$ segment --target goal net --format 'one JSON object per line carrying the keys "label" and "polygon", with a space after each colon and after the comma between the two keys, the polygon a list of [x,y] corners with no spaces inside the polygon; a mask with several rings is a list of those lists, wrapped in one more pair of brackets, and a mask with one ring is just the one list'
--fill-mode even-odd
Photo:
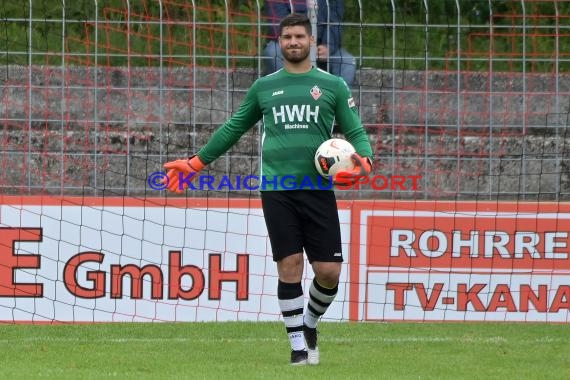
{"label": "goal net", "polygon": [[[167,194],[159,185],[164,161],[193,155],[237,108],[252,82],[262,75],[263,53],[271,21],[261,0],[220,1],[150,0],[75,1],[41,0],[30,2],[2,2],[0,145],[0,322],[190,321],[275,320],[281,318],[276,299],[277,277],[255,181],[259,166],[260,126],[254,126],[229,152],[209,166],[195,187],[180,195]],[[375,153],[374,171],[365,184],[338,193],[344,260],[338,296],[324,318],[335,321],[570,321],[570,126],[570,5],[559,1],[367,0],[345,3],[342,46],[357,58],[357,75],[351,89]],[[307,267],[305,286],[313,278]]]}

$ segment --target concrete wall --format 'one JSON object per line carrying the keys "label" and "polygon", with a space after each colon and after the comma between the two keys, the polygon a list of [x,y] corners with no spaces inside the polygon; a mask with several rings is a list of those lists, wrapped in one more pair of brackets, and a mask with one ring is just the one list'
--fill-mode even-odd
{"label": "concrete wall", "polygon": [[[163,160],[190,154],[202,145],[213,131],[236,109],[249,86],[257,76],[253,70],[234,72],[205,70],[120,68],[34,67],[2,66],[0,70],[2,137],[0,156],[5,169],[0,176],[0,193],[43,192],[95,195],[149,194],[145,179],[149,173],[160,169]],[[466,199],[480,198],[570,199],[570,131],[569,127],[570,99],[570,75],[495,73],[386,71],[360,70],[353,92],[377,155],[377,170],[389,174],[424,176],[420,192],[364,192],[341,195],[347,197]],[[255,127],[231,152],[230,156],[219,160],[211,167],[212,173],[256,173],[259,135]]]}

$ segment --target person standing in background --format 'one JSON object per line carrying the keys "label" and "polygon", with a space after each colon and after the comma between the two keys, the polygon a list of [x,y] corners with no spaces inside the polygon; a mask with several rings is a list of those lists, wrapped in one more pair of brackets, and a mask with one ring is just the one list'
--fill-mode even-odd
{"label": "person standing in background", "polygon": [[[356,72],[356,58],[341,46],[342,32],[341,24],[344,14],[344,0],[317,0],[317,34],[316,38],[317,50],[317,63],[318,67],[344,79],[349,87],[353,85]],[[308,14],[307,0],[266,0],[264,8],[265,13],[271,23],[268,40],[263,51],[264,76],[283,68],[283,56],[278,41],[279,34],[278,27],[278,22],[290,13]]]}

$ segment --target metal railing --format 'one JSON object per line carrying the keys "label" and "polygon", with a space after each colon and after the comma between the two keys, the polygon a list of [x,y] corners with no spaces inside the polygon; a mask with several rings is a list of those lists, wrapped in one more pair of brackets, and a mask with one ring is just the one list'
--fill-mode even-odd
{"label": "metal railing", "polygon": [[[147,187],[146,178],[167,159],[195,152],[213,131],[235,110],[251,83],[261,75],[268,22],[261,0],[232,3],[225,1],[107,1],[79,2],[29,0],[26,4],[4,4],[2,16],[0,129],[0,194],[51,194],[97,196],[161,196]],[[570,199],[570,96],[570,5],[556,1],[359,1],[345,2],[343,46],[357,58],[357,77],[352,89],[376,154],[376,171],[386,175],[422,175],[419,191],[362,191],[342,196],[363,198],[566,200]],[[231,151],[212,166],[211,171],[227,174],[256,173],[259,128],[253,130]],[[208,192],[205,196],[230,196],[224,192]]]}

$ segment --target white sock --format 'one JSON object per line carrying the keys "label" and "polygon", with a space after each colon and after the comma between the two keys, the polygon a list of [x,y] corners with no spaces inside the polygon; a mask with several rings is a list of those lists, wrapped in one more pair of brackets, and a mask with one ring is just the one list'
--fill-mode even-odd
{"label": "white sock", "polygon": [[331,289],[326,288],[322,286],[313,278],[309,291],[309,300],[306,311],[304,315],[304,324],[310,328],[316,328],[318,320],[326,311],[335,298],[338,291],[338,285]]}

